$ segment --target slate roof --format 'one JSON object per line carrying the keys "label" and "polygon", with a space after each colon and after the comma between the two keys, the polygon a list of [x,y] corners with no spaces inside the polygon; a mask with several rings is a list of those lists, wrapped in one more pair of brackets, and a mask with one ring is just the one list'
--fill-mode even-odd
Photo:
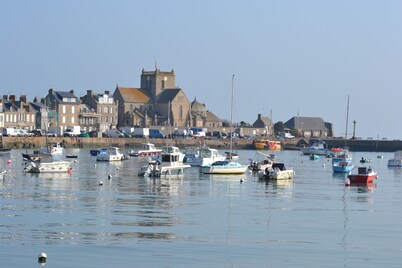
{"label": "slate roof", "polygon": [[[54,95],[58,102],[59,103],[70,103],[79,104],[80,102],[79,98],[78,98],[73,94],[71,92],[65,91],[54,91]],[[71,99],[69,100],[73,99],[76,101],[63,101],[64,98]]]}
{"label": "slate roof", "polygon": [[325,128],[325,123],[323,119],[319,117],[303,117],[297,116],[292,118],[285,123],[284,122],[285,127],[292,129],[314,130],[327,130],[326,126]]}
{"label": "slate roof", "polygon": [[181,90],[180,88],[173,88],[171,89],[166,89],[161,92],[158,97],[157,102],[158,103],[167,103],[172,101],[177,95]]}

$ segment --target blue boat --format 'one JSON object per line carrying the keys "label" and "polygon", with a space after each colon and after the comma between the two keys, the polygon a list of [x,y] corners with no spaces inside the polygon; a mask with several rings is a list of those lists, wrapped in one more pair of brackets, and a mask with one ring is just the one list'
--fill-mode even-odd
{"label": "blue boat", "polygon": [[333,172],[340,173],[349,173],[354,167],[354,165],[352,161],[336,161],[338,162],[334,162],[332,165]]}
{"label": "blue boat", "polygon": [[308,147],[301,148],[301,152],[305,155],[309,155],[313,154],[318,155],[328,155],[333,154],[332,150],[326,148],[326,143],[322,141],[317,141],[312,145]]}

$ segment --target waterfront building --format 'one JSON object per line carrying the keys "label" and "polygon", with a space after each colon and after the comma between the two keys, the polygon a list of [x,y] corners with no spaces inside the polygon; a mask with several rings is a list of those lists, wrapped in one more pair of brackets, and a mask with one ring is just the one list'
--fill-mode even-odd
{"label": "waterfront building", "polygon": [[49,126],[51,122],[49,117],[50,111],[50,109],[46,104],[45,98],[43,98],[39,101],[38,97],[35,97],[33,101],[34,102],[30,102],[31,107],[36,111],[35,116],[35,125],[34,129],[37,129],[48,130]]}
{"label": "waterfront building", "polygon": [[258,114],[257,119],[252,125],[253,128],[258,128],[263,129],[262,133],[258,133],[261,135],[265,135],[264,136],[268,135],[273,134],[273,124],[270,117],[261,115],[263,114]]}
{"label": "waterfront building", "polygon": [[116,128],[118,121],[118,107],[117,102],[113,96],[108,90],[101,94],[98,94],[92,90],[87,90],[87,94],[81,98],[81,102],[79,118],[80,125],[82,129],[88,132],[91,131],[97,131],[104,132],[108,130]]}
{"label": "waterfront building", "polygon": [[206,105],[203,103],[198,102],[196,97],[192,103],[191,102],[190,121],[188,125],[188,126],[195,127],[216,128],[222,127],[223,125],[223,121],[216,116],[216,115],[211,112],[207,110]]}
{"label": "waterfront building", "polygon": [[3,95],[3,100],[4,122],[4,127],[21,128],[31,130],[35,128],[35,115],[36,111],[30,106],[27,100],[27,95],[21,95],[18,101],[15,95]]}
{"label": "waterfront building", "polygon": [[290,119],[284,123],[285,128],[293,129],[297,130],[299,135],[306,138],[324,138],[329,137],[332,132],[332,124],[324,122],[323,118],[317,117],[307,117],[295,116]]}
{"label": "waterfront building", "polygon": [[45,99],[46,99],[46,104],[51,110],[55,111],[55,115],[53,117],[55,120],[53,127],[58,135],[62,135],[64,131],[67,126],[79,126],[79,121],[80,103],[80,99],[74,95],[74,90],[68,91],[56,91],[52,89],[49,89],[48,94]]}

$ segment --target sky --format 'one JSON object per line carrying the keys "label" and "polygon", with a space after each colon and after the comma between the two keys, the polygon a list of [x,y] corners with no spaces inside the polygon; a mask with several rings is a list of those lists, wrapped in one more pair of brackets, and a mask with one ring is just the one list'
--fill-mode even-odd
{"label": "sky", "polygon": [[[402,125],[400,121],[402,94],[402,1],[341,0],[335,1],[309,0],[250,0],[246,1],[226,0],[213,0],[193,1],[189,0],[151,1],[57,0],[0,0],[0,95],[27,95],[31,102],[35,96],[46,97],[49,88],[61,91],[73,90],[77,96],[83,96],[90,89],[100,93],[106,90],[113,92],[117,85],[125,87],[140,87],[141,69],[168,71],[175,69],[176,85],[182,88],[190,101],[196,98],[221,119],[230,119],[232,78],[234,73],[234,99],[233,116],[234,122],[254,123],[258,114],[272,117],[273,122],[285,122],[295,116],[320,117],[334,125],[334,136],[352,136],[354,119],[356,123],[356,137],[402,139]],[[349,103],[348,125],[346,124],[348,95]]]}

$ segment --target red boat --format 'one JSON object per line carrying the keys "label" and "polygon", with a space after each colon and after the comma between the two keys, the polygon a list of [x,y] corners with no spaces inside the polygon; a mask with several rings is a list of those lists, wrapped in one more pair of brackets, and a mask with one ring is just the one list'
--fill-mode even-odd
{"label": "red boat", "polygon": [[348,177],[351,183],[369,183],[373,181],[373,180],[377,178],[377,172],[370,167],[364,166],[358,166],[360,167],[356,167],[349,172]]}

